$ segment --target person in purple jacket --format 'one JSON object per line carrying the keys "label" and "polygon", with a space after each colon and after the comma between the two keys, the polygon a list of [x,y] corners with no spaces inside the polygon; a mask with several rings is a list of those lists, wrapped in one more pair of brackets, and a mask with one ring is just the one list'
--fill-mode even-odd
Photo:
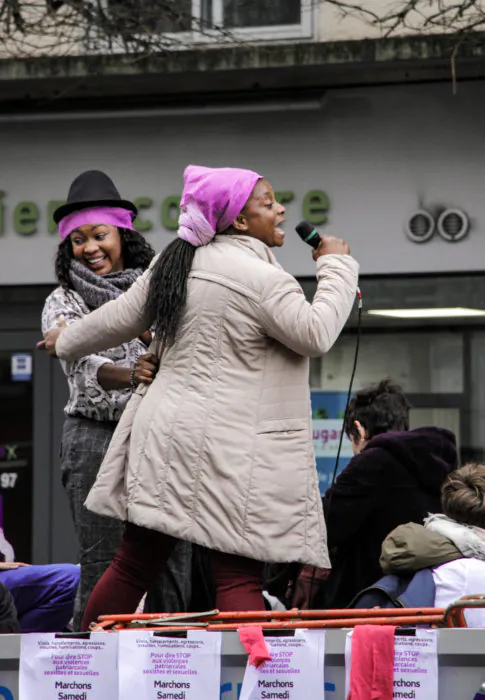
{"label": "person in purple jacket", "polygon": [[[80,576],[80,567],[70,563],[60,563],[44,565],[30,565],[15,561],[15,551],[4,530],[3,507],[3,498],[0,493],[0,633],[20,631],[24,633],[35,632],[62,632],[68,625],[74,612],[74,604]],[[3,620],[13,618],[9,611],[15,606],[17,630],[1,624]],[[1,586],[7,587],[11,597],[6,596]]]}
{"label": "person in purple jacket", "polygon": [[441,489],[447,475],[457,467],[456,439],[452,432],[435,427],[425,427],[409,430],[409,404],[401,388],[388,378],[354,393],[345,421],[345,430],[352,443],[354,456],[338,477],[323,499],[332,569],[326,582],[321,585],[313,603],[313,607],[343,608],[349,605],[356,594],[383,576],[379,563],[382,542],[392,529],[401,524],[411,522],[421,523],[428,514],[441,512]]}

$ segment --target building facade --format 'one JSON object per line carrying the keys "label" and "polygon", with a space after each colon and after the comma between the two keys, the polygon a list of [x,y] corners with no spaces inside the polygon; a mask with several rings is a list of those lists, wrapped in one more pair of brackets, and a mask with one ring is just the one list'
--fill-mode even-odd
{"label": "building facade", "polygon": [[[44,300],[55,284],[54,261],[58,240],[51,217],[75,176],[85,169],[103,169],[114,179],[122,195],[135,201],[141,211],[136,225],[159,250],[175,236],[183,171],[188,163],[252,168],[267,177],[287,209],[286,244],[277,254],[282,265],[299,279],[310,299],[316,286],[311,252],[294,233],[294,226],[304,218],[326,233],[346,238],[361,266],[364,305],[360,351],[355,388],[389,375],[403,385],[413,403],[412,425],[433,423],[456,431],[462,459],[484,459],[485,371],[485,204],[481,178],[484,159],[485,77],[480,54],[472,48],[460,59],[458,93],[452,91],[447,37],[376,38],[376,31],[355,18],[342,21],[331,9],[301,0],[278,3],[271,23],[253,7],[246,17],[229,2],[212,0],[214,22],[225,16],[227,28],[238,32],[238,45],[188,49],[131,63],[118,55],[0,60],[0,397],[0,486],[5,534],[13,540],[18,558],[38,562],[75,559],[75,542],[60,481],[58,453],[67,385],[57,363],[33,349],[40,335],[40,314]],[[322,490],[330,479],[355,350],[357,318],[356,311],[332,352],[312,362],[311,381],[314,398],[315,442]],[[348,445],[344,443],[342,465],[349,457]]]}

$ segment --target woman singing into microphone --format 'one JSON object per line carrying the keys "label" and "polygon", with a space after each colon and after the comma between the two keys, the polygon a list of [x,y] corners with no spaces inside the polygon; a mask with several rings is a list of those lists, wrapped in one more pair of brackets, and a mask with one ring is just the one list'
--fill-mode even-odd
{"label": "woman singing into microphone", "polygon": [[155,338],[149,350],[161,359],[160,369],[150,387],[138,387],[122,416],[86,506],[91,510],[126,522],[123,539],[112,564],[95,587],[83,619],[84,630],[101,614],[131,612],[165,565],[177,537],[209,548],[219,610],[264,609],[262,590],[262,562],[298,562],[328,569],[325,529],[310,431],[309,358],[327,352],[340,334],[354,303],[359,268],[343,240],[324,237],[314,255],[318,285],[312,304],[306,301],[299,283],[278,265],[270,248],[283,245],[284,207],[276,202],[271,185],[254,171],[190,166],[185,171],[178,236],[127,292],[68,327],[48,332],[41,346],[66,361],[124,343],[155,323]]}

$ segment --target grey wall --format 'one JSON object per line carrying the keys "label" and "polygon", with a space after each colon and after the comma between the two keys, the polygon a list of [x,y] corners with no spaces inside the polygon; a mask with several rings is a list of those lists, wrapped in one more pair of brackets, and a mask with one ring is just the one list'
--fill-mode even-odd
{"label": "grey wall", "polygon": [[[216,166],[233,165],[252,168],[266,175],[277,190],[294,190],[295,198],[288,208],[287,242],[277,256],[286,268],[296,275],[312,275],[314,268],[308,249],[294,236],[293,227],[302,217],[302,201],[306,192],[319,187],[327,192],[331,203],[327,232],[347,238],[365,273],[427,272],[482,269],[485,256],[485,198],[483,194],[485,98],[485,82],[459,83],[458,94],[453,97],[450,84],[435,84],[328,91],[319,110],[215,115],[14,123],[0,120],[0,143],[3,163],[0,186],[4,193],[4,234],[0,238],[0,283],[7,284],[49,282],[53,280],[53,258],[58,238],[46,233],[46,201],[65,197],[70,180],[85,168],[104,168],[116,181],[124,197],[150,196],[155,205],[145,213],[156,225],[148,235],[157,249],[167,244],[174,235],[161,228],[160,207],[164,198],[181,192],[183,168],[190,162]],[[404,234],[404,222],[419,205],[432,209],[447,206],[463,208],[472,219],[471,235],[460,243],[449,244],[438,238],[420,246],[409,241]],[[22,237],[13,232],[12,219],[15,204],[28,199],[41,207],[37,234]]]}

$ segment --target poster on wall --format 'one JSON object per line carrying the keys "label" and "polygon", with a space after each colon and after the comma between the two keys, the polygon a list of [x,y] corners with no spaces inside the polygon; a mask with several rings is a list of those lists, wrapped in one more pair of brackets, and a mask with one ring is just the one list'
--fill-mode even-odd
{"label": "poster on wall", "polygon": [[[347,396],[347,392],[335,392],[311,391],[313,440],[320,490],[322,495],[330,484],[335,466],[339,443],[343,426],[343,420]],[[339,472],[347,465],[353,455],[351,442],[344,433],[339,463]]]}
{"label": "poster on wall", "polygon": [[119,700],[131,700],[135,698],[150,700],[196,700],[200,698],[207,700],[219,700],[221,693],[220,680],[222,633],[195,630],[177,633],[177,637],[167,633],[141,630],[139,631],[126,631],[118,633],[119,643]]}
{"label": "poster on wall", "polygon": [[101,633],[88,634],[82,638],[61,634],[22,634],[19,667],[19,699],[24,700],[102,700],[118,697],[118,670],[117,666],[118,646],[118,639],[116,635]]}
{"label": "poster on wall", "polygon": [[280,698],[284,700],[298,700],[302,698],[312,698],[312,700],[324,700],[324,678],[325,630],[310,630],[298,629],[290,636],[266,637],[265,640],[272,658],[257,669],[248,662],[245,672],[240,696],[240,700],[263,700],[271,698]]}
{"label": "poster on wall", "polygon": [[[403,634],[396,633],[394,640],[393,698],[399,698],[413,700],[439,700],[438,682],[439,678],[438,671],[437,629],[417,629]],[[345,656],[345,698],[349,695],[351,689],[352,643],[353,631],[346,635]],[[362,673],[355,676],[362,684]]]}

